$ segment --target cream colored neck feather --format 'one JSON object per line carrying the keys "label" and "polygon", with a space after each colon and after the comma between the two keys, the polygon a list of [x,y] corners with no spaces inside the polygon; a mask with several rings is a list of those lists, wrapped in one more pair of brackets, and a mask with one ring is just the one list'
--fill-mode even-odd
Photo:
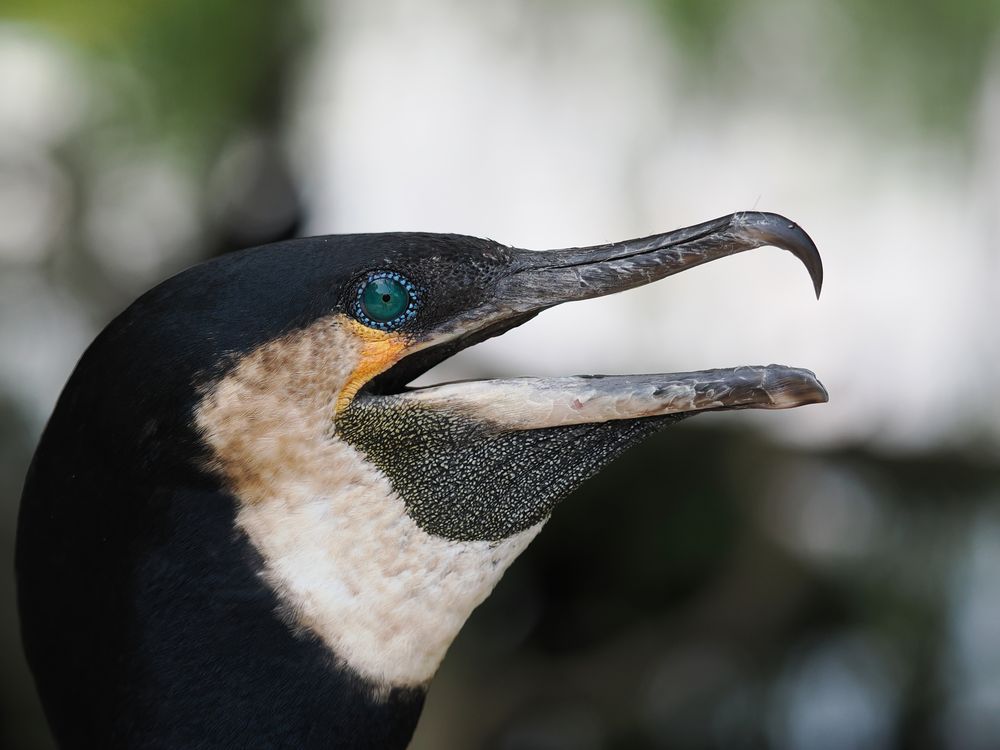
{"label": "cream colored neck feather", "polygon": [[380,688],[421,685],[429,681],[470,612],[487,597],[507,567],[537,534],[542,523],[502,542],[458,542],[426,533],[406,514],[405,504],[384,475],[331,430],[337,396],[359,363],[361,344],[345,327],[345,318],[333,317],[265,345],[249,355],[204,395],[195,420],[214,457],[214,468],[223,473],[240,504],[237,523],[264,559],[263,577],[279,597],[294,624],[317,635],[338,659]]}

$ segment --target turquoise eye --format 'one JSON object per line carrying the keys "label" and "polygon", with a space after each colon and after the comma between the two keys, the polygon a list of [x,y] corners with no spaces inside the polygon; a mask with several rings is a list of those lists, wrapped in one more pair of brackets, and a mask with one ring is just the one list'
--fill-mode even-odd
{"label": "turquoise eye", "polygon": [[394,329],[415,316],[418,300],[417,290],[407,279],[394,272],[375,272],[368,276],[359,287],[354,309],[355,314],[361,322],[370,327],[386,330]]}
{"label": "turquoise eye", "polygon": [[362,296],[362,306],[365,313],[374,320],[380,322],[387,322],[400,316],[408,307],[410,300],[405,286],[396,280],[388,278],[378,278],[370,281],[366,284]]}

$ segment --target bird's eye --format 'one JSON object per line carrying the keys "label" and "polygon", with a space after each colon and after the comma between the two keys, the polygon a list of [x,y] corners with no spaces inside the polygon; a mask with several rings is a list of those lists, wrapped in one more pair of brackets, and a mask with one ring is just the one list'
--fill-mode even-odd
{"label": "bird's eye", "polygon": [[383,330],[391,330],[398,327],[415,316],[420,297],[414,285],[398,273],[386,271],[370,273],[359,286],[354,309],[356,317],[367,326]]}

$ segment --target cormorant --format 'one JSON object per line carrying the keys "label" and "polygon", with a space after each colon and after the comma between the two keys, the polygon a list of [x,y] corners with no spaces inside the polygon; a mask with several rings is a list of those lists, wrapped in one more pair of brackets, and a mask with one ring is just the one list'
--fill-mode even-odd
{"label": "cormorant", "polygon": [[419,233],[364,234],[298,239],[233,253],[187,269],[143,295],[107,326],[83,355],[59,399],[30,467],[21,504],[16,562],[24,643],[48,719],[59,745],[69,748],[394,748],[409,743],[429,682],[464,621],[544,524],[557,501],[636,441],[685,416],[703,410],[792,407],[827,400],[812,372],[776,365],[657,375],[497,379],[407,388],[418,375],[466,347],[509,330],[553,305],[631,289],[717,258],[769,244],[789,250],[807,266],[818,296],[823,268],[815,245],[795,223],[774,214],[747,212],[652,237],[586,248],[531,252],[468,236]]}

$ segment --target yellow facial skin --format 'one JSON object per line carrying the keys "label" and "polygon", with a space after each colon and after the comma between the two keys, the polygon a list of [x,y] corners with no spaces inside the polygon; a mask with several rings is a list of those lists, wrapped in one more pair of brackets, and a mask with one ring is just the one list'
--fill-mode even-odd
{"label": "yellow facial skin", "polygon": [[372,329],[351,318],[342,322],[343,328],[362,342],[358,365],[350,374],[341,390],[336,403],[335,416],[339,416],[347,407],[364,384],[379,374],[387,370],[403,358],[411,342],[407,337],[397,333]]}

